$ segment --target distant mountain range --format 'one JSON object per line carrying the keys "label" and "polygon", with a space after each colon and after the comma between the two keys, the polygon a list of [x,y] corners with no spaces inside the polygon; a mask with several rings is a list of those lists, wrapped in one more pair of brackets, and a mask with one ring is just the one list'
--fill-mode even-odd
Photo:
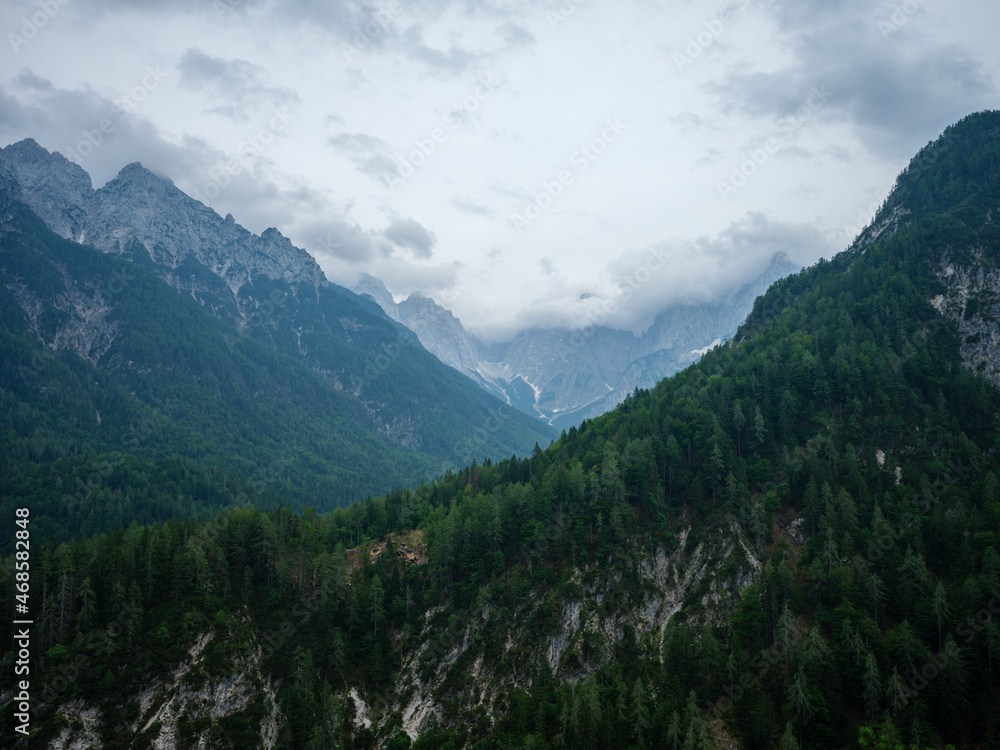
{"label": "distant mountain range", "polygon": [[[191,485],[182,506],[203,495],[206,506],[243,501],[224,479],[216,486],[213,471],[261,478],[248,494],[281,497],[282,502],[332,508],[396,486],[411,486],[470,461],[529,453],[537,442],[547,446],[555,431],[501,403],[426,352],[409,330],[388,319],[374,303],[326,280],[316,261],[273,228],[255,236],[228,216],[224,218],[135,162],[97,191],[84,169],[29,139],[0,150],[0,190],[5,212],[0,223],[0,281],[5,369],[0,385],[11,414],[27,415],[4,439],[10,452],[42,424],[52,424],[54,445],[32,451],[6,466],[4,481],[24,483],[0,488],[0,496],[39,492],[52,477],[47,464],[65,458],[92,465],[94,454],[106,454],[111,465],[142,423],[142,454],[152,458],[170,440],[204,481]],[[179,500],[153,501],[136,489],[134,501],[159,510],[131,514],[147,521],[172,515]],[[74,428],[57,437],[62,410],[52,400],[55,393],[78,415]],[[120,516],[102,510],[95,528]],[[177,413],[162,406],[182,402]],[[105,510],[121,500],[108,497]]]}
{"label": "distant mountain range", "polygon": [[[135,162],[124,167],[116,178],[96,191],[84,169],[28,139],[0,150],[7,174],[19,185],[21,198],[57,235],[84,243],[153,271],[159,278],[207,308],[218,319],[308,365],[336,387],[357,397],[371,417],[371,426],[388,439],[459,463],[475,456],[439,444],[441,429],[429,429],[437,409],[426,397],[435,389],[424,382],[397,383],[389,398],[363,376],[370,363],[399,346],[396,339],[407,334],[367,319],[379,310],[414,334],[430,353],[512,407],[555,428],[567,428],[612,409],[637,388],[646,389],[692,363],[713,346],[729,339],[752,308],[753,302],[773,282],[799,269],[780,254],[757,279],[720,302],[676,305],[661,312],[643,335],[602,326],[582,329],[529,329],[502,345],[488,345],[464,329],[459,319],[431,299],[416,294],[397,304],[379,279],[364,274],[354,289],[363,299],[328,281],[312,256],[272,228],[257,236],[242,228],[230,214],[224,218]],[[513,439],[502,430],[491,435],[479,453],[510,452],[551,436],[544,427],[519,421]],[[462,408],[493,408],[463,386]],[[449,420],[446,434],[461,434],[462,421]],[[378,331],[370,341],[355,341],[361,331],[371,334]],[[377,304],[364,309],[366,298]]]}
{"label": "distant mountain range", "polygon": [[366,274],[359,279],[354,291],[371,298],[391,317],[414,332],[426,349],[514,407],[558,428],[567,428],[611,410],[637,388],[646,389],[695,362],[710,349],[730,339],[753,308],[754,300],[776,281],[800,269],[780,252],[756,279],[719,302],[674,305],[659,313],[650,327],[640,335],[600,325],[577,330],[548,328],[523,330],[509,343],[491,346],[464,329],[460,320],[434,301],[417,293],[397,304],[380,279]]}

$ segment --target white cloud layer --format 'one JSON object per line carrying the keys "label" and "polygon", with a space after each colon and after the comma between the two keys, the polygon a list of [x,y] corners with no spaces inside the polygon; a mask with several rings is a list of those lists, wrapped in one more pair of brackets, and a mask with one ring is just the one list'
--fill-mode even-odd
{"label": "white cloud layer", "polygon": [[[992,0],[869,2],[865,0],[621,0],[493,0],[466,4],[436,0],[293,0],[175,0],[151,4],[133,0],[13,0],[0,7],[0,144],[30,137],[80,163],[99,185],[136,160],[257,233],[273,225],[316,256],[332,280],[350,284],[362,270],[382,278],[397,297],[420,291],[449,305],[470,329],[496,340],[527,326],[586,325],[597,305],[609,305],[611,323],[636,330],[674,301],[719,298],[755,277],[777,251],[805,264],[844,248],[913,153],[966,113],[997,106],[1000,9]],[[665,262],[629,292],[652,253]]]}

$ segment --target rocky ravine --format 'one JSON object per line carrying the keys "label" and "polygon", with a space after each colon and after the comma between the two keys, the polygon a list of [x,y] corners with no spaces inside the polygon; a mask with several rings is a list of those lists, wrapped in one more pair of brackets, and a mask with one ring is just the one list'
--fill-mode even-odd
{"label": "rocky ravine", "polygon": [[[212,734],[223,731],[221,722],[231,717],[259,717],[254,734],[259,748],[270,750],[276,746],[282,720],[274,685],[261,669],[261,648],[255,644],[250,654],[236,657],[230,675],[211,678],[206,675],[205,648],[217,638],[215,630],[200,634],[188,652],[188,658],[174,669],[167,680],[154,680],[133,699],[138,705],[138,720],[119,730],[131,738],[130,747],[175,750],[182,746],[213,747]],[[100,731],[104,719],[101,707],[78,699],[60,706],[57,711],[64,723],[62,730],[48,745],[49,750],[95,750],[101,746]]]}
{"label": "rocky ravine", "polygon": [[[425,612],[421,630],[406,646],[401,674],[385,694],[372,694],[359,685],[347,685],[340,692],[341,703],[355,728],[371,728],[381,742],[403,730],[412,738],[456,715],[469,722],[502,714],[515,687],[529,688],[540,665],[556,678],[578,683],[612,659],[627,639],[634,639],[646,659],[662,661],[665,634],[670,621],[681,613],[690,622],[716,621],[732,612],[744,589],[756,580],[763,566],[735,520],[726,526],[697,534],[688,526],[668,548],[659,545],[611,568],[599,563],[573,569],[571,580],[556,589],[532,588],[511,612],[492,603],[488,584],[468,612],[457,612],[444,605]],[[259,748],[275,748],[287,718],[282,715],[276,696],[279,685],[263,668],[262,648],[255,638],[244,644],[233,628],[221,626],[197,636],[187,654],[166,679],[153,679],[132,698],[134,720],[116,730],[131,738],[130,747],[172,750],[181,746],[211,747],[230,722],[252,727]],[[102,706],[75,698],[54,707],[64,725],[47,746],[51,750],[82,750],[99,747],[105,716]],[[222,653],[228,666],[224,674],[210,673]],[[254,623],[245,619],[238,627],[245,632]],[[424,564],[419,555],[405,564]],[[216,648],[215,660],[207,653]]]}
{"label": "rocky ravine", "polygon": [[[391,736],[400,729],[413,738],[449,716],[462,716],[470,723],[502,713],[514,687],[530,687],[536,667],[544,663],[554,678],[578,683],[613,658],[629,630],[648,659],[663,661],[662,647],[668,623],[682,610],[689,621],[714,621],[731,612],[744,589],[755,581],[763,566],[736,522],[693,540],[691,527],[683,530],[673,551],[660,547],[635,559],[631,570],[606,570],[598,564],[574,569],[571,581],[556,592],[535,589],[511,612],[490,603],[488,587],[484,588],[477,603],[459,618],[443,606],[425,613],[424,625],[389,695],[359,695],[381,738]],[[397,716],[399,725],[386,718]]]}

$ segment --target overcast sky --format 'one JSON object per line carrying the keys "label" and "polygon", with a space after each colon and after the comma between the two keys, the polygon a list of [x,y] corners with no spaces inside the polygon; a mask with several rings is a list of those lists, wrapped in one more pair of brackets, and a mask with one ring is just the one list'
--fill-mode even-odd
{"label": "overcast sky", "polygon": [[677,301],[713,299],[754,278],[778,250],[805,265],[846,247],[915,151],[968,112],[997,107],[1000,7],[994,0],[735,0],[728,2],[669,0],[486,0],[462,3],[439,0],[299,0],[276,2],[265,0],[6,0],[0,7],[0,144],[29,137],[83,165],[98,187],[136,160],[258,234],[273,225],[315,255],[331,280],[350,286],[362,271],[382,278],[398,300],[417,290],[454,310],[469,329],[494,340],[531,325],[584,325],[602,305],[615,325],[640,331],[658,310]]}

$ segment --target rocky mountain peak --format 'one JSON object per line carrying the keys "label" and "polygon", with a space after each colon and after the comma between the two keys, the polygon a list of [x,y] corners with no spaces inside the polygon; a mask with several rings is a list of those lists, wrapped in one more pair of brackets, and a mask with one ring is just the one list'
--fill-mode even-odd
{"label": "rocky mountain peak", "polygon": [[86,171],[57,152],[50,153],[32,139],[28,138],[0,150],[0,155],[11,175],[20,187],[21,197],[49,227],[64,237],[79,239],[87,210],[93,191],[91,179]]}
{"label": "rocky mountain peak", "polygon": [[23,190],[23,200],[59,235],[131,258],[136,252],[146,255],[168,275],[191,258],[220,276],[234,293],[258,275],[316,287],[327,284],[321,269],[309,253],[295,246],[275,228],[270,228],[258,237],[236,223],[231,214],[223,219],[215,211],[185,194],[168,179],[155,173],[136,161],[123,167],[115,178],[96,191],[87,172],[58,153],[50,153],[30,138],[0,150],[0,155]]}
{"label": "rocky mountain peak", "polygon": [[362,273],[353,289],[356,293],[370,297],[389,317],[397,322],[402,322],[397,304],[381,280],[367,273]]}
{"label": "rocky mountain peak", "polygon": [[71,161],[58,152],[49,152],[31,137],[0,149],[4,157],[15,171],[27,173],[41,169],[63,182],[73,184],[78,188],[92,189],[92,182],[89,174],[79,165]]}
{"label": "rocky mountain peak", "polygon": [[173,186],[171,181],[157,175],[142,165],[141,162],[136,161],[128,164],[120,170],[114,181],[130,184],[137,183],[145,185],[154,185],[158,183],[164,183]]}

